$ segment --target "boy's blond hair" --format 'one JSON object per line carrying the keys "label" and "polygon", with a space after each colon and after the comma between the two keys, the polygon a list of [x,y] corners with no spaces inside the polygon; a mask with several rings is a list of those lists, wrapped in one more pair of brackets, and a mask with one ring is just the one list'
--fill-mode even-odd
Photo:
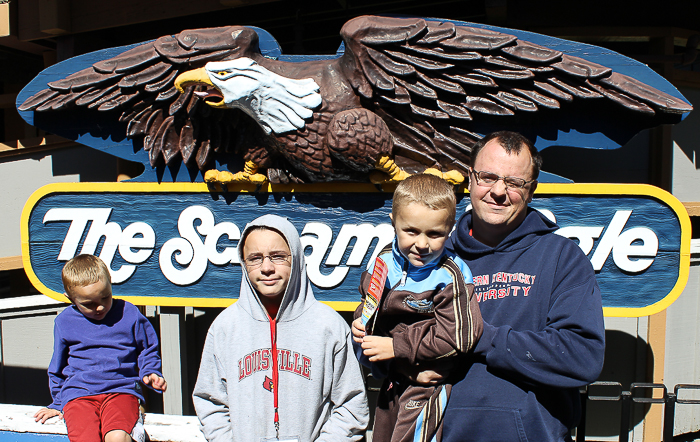
{"label": "boy's blond hair", "polygon": [[400,182],[396,188],[393,196],[392,211],[392,216],[396,219],[399,209],[407,206],[412,203],[419,203],[424,205],[433,210],[447,210],[448,214],[448,221],[452,226],[455,222],[456,208],[456,198],[453,186],[441,178],[434,175],[426,174],[417,174],[411,176]]}
{"label": "boy's blond hair", "polygon": [[62,280],[66,294],[70,299],[71,293],[71,289],[75,287],[82,287],[96,283],[99,281],[103,281],[111,288],[111,279],[109,271],[105,263],[99,258],[93,255],[85,254],[81,254],[68,261],[63,268],[62,273]]}

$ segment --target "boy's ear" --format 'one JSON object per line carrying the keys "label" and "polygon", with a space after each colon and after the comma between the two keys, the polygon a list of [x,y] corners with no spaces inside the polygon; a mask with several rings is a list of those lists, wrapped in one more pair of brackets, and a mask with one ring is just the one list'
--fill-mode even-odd
{"label": "boy's ear", "polygon": [[390,213],[389,216],[391,220],[392,224],[392,226],[394,225],[393,214],[394,213]]}
{"label": "boy's ear", "polygon": [[66,294],[68,293],[63,292],[65,293],[63,293],[66,298],[70,301],[72,300],[70,298],[69,295]]}

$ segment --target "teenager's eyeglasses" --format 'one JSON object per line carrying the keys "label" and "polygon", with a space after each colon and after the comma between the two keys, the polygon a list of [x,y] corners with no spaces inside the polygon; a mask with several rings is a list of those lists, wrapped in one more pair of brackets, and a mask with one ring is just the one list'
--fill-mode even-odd
{"label": "teenager's eyeglasses", "polygon": [[528,184],[535,182],[537,180],[532,180],[528,181],[522,178],[507,176],[503,177],[491,172],[485,171],[478,171],[471,169],[477,180],[477,184],[486,187],[492,187],[497,181],[502,180],[507,188],[520,189],[524,188]]}
{"label": "teenager's eyeglasses", "polygon": [[272,264],[277,265],[288,264],[291,255],[286,253],[281,252],[279,253],[273,253],[269,255],[256,255],[245,258],[244,261],[247,268],[253,269],[261,266],[266,258],[269,258]]}

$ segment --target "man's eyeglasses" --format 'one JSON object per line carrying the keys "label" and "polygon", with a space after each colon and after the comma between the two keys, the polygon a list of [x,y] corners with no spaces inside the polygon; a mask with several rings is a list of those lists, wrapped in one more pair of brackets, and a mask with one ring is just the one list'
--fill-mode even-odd
{"label": "man's eyeglasses", "polygon": [[289,254],[281,252],[277,253],[273,253],[269,255],[258,255],[250,256],[244,259],[247,268],[252,269],[256,268],[261,266],[266,258],[269,258],[272,264],[277,265],[289,264],[289,258],[292,256]]}
{"label": "man's eyeglasses", "polygon": [[502,180],[507,188],[518,189],[522,189],[528,184],[535,182],[537,180],[532,180],[528,181],[521,178],[509,176],[500,176],[494,173],[486,171],[477,171],[471,168],[471,171],[475,176],[477,180],[477,184],[486,187],[492,187],[497,181]]}

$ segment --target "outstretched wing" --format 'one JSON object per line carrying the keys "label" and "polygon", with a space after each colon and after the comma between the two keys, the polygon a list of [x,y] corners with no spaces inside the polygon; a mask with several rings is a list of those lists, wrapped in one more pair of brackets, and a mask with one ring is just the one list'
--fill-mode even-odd
{"label": "outstretched wing", "polygon": [[368,107],[385,119],[395,137],[395,152],[424,164],[465,171],[473,144],[487,128],[520,130],[530,135],[540,135],[537,130],[551,130],[550,118],[565,114],[569,125],[577,118],[589,120],[615,118],[615,124],[621,121],[620,115],[629,114],[639,131],[638,122],[647,127],[677,120],[692,108],[688,103],[602,65],[519,39],[513,35],[441,21],[367,16],[348,21],[341,31],[346,47],[345,73],[354,88],[368,103]]}
{"label": "outstretched wing", "polygon": [[101,112],[122,111],[118,121],[127,123],[127,138],[143,137],[143,147],[149,154],[152,167],[162,160],[168,165],[181,160],[187,164],[195,163],[202,171],[211,161],[214,153],[227,147],[239,120],[240,112],[236,110],[213,111],[202,99],[193,93],[199,86],[189,88],[181,95],[174,86],[175,79],[180,73],[200,67],[209,62],[248,56],[258,51],[258,37],[253,29],[237,26],[184,31],[174,36],[164,36],[152,42],[137,46],[115,57],[95,63],[89,68],[48,84],[49,88],[41,91],[24,101],[18,110],[42,112],[81,107]]}

